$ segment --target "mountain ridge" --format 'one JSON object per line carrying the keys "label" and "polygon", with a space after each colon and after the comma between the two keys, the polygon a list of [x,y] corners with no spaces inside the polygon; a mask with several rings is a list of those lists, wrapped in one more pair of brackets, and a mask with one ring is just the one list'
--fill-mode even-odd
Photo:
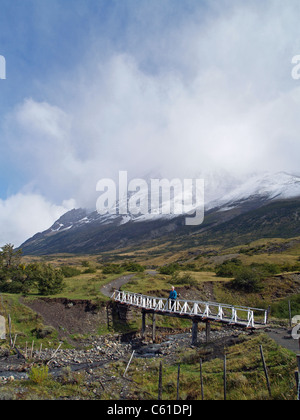
{"label": "mountain ridge", "polygon": [[259,239],[265,235],[283,237],[300,235],[300,221],[296,215],[300,214],[300,177],[279,172],[274,183],[274,178],[269,174],[251,177],[245,182],[220,199],[207,204],[204,222],[202,225],[193,227],[185,226],[185,215],[167,217],[162,215],[144,218],[132,218],[119,215],[109,215],[101,216],[95,211],[83,209],[74,209],[66,213],[44,232],[38,233],[21,245],[24,254],[41,255],[59,253],[95,253],[130,247],[142,246],[152,241],[177,241],[188,244],[191,237],[196,238],[200,244],[211,243],[229,242],[236,243],[239,237]]}

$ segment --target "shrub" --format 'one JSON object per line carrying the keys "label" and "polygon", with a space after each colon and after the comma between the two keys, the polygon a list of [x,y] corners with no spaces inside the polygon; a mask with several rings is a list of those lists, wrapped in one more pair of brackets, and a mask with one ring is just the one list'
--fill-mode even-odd
{"label": "shrub", "polygon": [[85,260],[84,259],[81,263],[82,267],[85,267],[86,268],[90,266],[90,265],[89,261]]}
{"label": "shrub", "polygon": [[49,264],[39,263],[34,263],[27,266],[28,277],[32,282],[36,283],[38,288],[39,294],[44,295],[53,295],[58,293],[62,291],[65,285],[64,286],[63,278],[64,278],[61,270],[55,268]]}
{"label": "shrub", "polygon": [[103,268],[102,272],[104,273],[102,274],[122,274],[123,270],[123,268],[118,264],[114,264],[110,263],[112,264],[106,264]]}
{"label": "shrub", "polygon": [[85,270],[84,270],[83,274],[95,274],[97,272],[96,268],[90,267],[88,268]]}
{"label": "shrub", "polygon": [[32,367],[30,372],[29,375],[29,379],[34,383],[40,385],[46,382],[49,378],[49,370],[48,366],[39,366],[37,367]]}
{"label": "shrub", "polygon": [[145,271],[145,267],[135,262],[125,262],[127,263],[123,263],[121,267],[125,270],[123,271],[134,272],[143,272]]}
{"label": "shrub", "polygon": [[62,275],[63,273],[64,277],[69,278],[77,276],[81,274],[81,271],[78,269],[74,267],[68,266],[63,266],[62,268],[61,266]]}
{"label": "shrub", "polygon": [[180,267],[178,263],[173,263],[159,268],[159,273],[161,274],[168,275],[172,275],[177,271],[181,268]]}
{"label": "shrub", "polygon": [[236,275],[234,280],[231,281],[231,285],[234,289],[243,291],[247,293],[256,292],[260,291],[261,289],[261,281],[260,277],[254,270],[249,267],[242,267]]}
{"label": "shrub", "polygon": [[180,275],[176,272],[172,277],[172,283],[174,286],[177,285],[183,285],[192,286],[196,287],[198,284],[196,280],[189,274],[184,274],[184,273]]}
{"label": "shrub", "polygon": [[219,277],[234,277],[241,268],[242,266],[242,262],[238,259],[235,258],[224,262],[216,267],[216,275]]}
{"label": "shrub", "polygon": [[292,316],[297,316],[300,312],[300,294],[297,294],[292,296],[287,299],[282,300],[281,302],[275,303],[271,305],[271,312],[272,316],[277,317],[275,318],[288,319],[289,317],[289,306],[288,301],[290,300],[291,304]]}

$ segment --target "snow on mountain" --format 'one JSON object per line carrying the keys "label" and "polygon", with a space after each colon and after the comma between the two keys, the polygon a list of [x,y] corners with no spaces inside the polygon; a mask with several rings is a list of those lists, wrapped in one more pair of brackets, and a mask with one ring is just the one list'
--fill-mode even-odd
{"label": "snow on mountain", "polygon": [[[205,210],[218,209],[221,211],[227,211],[239,206],[248,201],[255,200],[259,200],[263,202],[278,199],[286,199],[300,197],[300,177],[295,175],[291,175],[284,172],[280,172],[275,174],[268,173],[250,176],[247,180],[242,182],[237,187],[237,181],[231,177],[227,185],[225,179],[219,180],[216,177],[205,180]],[[123,225],[131,222],[142,222],[151,221],[159,219],[172,219],[181,214],[178,208],[180,197],[175,195],[175,202],[170,204],[170,200],[160,201],[158,197],[154,197],[156,203],[158,203],[158,207],[151,209],[149,200],[149,210],[147,214],[137,215],[131,214],[129,210],[127,215],[120,215],[114,210],[118,214],[113,214],[99,215],[97,211],[81,209],[73,210],[60,218],[49,230],[48,232],[53,234],[94,223],[104,225],[114,224],[117,225]],[[149,190],[140,191],[141,196],[141,200],[149,198]],[[184,215],[196,209],[191,204],[185,208]],[[186,197],[193,197],[193,190],[185,190]],[[221,193],[220,185],[224,185],[224,194]],[[207,201],[207,197],[217,197],[211,201]],[[124,201],[120,204],[124,209]],[[130,197],[126,199],[128,205]],[[171,208],[172,212],[166,211]]]}
{"label": "snow on mountain", "polygon": [[207,204],[206,209],[221,208],[222,211],[228,210],[237,206],[241,203],[251,199],[263,199],[267,201],[278,199],[287,199],[300,197],[300,177],[283,172],[272,174],[268,173],[251,176],[247,180],[227,194]]}

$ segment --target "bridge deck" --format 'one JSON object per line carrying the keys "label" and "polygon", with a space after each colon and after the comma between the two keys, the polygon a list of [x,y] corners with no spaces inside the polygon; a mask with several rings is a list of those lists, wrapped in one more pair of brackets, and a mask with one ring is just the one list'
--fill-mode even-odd
{"label": "bridge deck", "polygon": [[181,300],[171,301],[171,299],[154,297],[123,291],[115,291],[112,296],[113,300],[122,304],[139,308],[150,313],[156,313],[159,315],[163,315],[186,318],[201,322],[209,321],[220,322],[227,324],[240,326],[246,328],[250,328],[255,329],[267,326],[268,311],[264,309],[252,308],[240,306],[233,306],[225,304],[209,302]]}

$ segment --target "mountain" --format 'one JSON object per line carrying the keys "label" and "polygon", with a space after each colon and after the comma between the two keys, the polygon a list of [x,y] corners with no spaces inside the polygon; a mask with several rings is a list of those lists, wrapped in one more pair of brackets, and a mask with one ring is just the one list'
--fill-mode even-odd
{"label": "mountain", "polygon": [[[230,191],[206,204],[204,222],[198,226],[185,226],[185,215],[164,215],[160,214],[139,216],[108,214],[103,216],[94,211],[82,209],[75,209],[65,214],[47,230],[34,236],[21,245],[24,254],[42,255],[58,253],[95,253],[128,247],[134,248],[145,246],[149,243],[157,243],[172,242],[183,248],[208,244],[230,244],[234,245],[259,238],[286,237],[300,236],[300,177],[286,173],[266,174],[260,175],[253,175]],[[161,207],[165,207],[166,203],[162,203]]]}
{"label": "mountain", "polygon": [[262,175],[261,174],[252,176],[244,182],[222,197],[213,201],[208,204],[207,209],[219,207],[224,211],[236,207],[244,202],[254,200],[256,199],[265,201],[274,200],[295,198],[300,197],[300,177],[282,172],[274,174],[266,173]]}

